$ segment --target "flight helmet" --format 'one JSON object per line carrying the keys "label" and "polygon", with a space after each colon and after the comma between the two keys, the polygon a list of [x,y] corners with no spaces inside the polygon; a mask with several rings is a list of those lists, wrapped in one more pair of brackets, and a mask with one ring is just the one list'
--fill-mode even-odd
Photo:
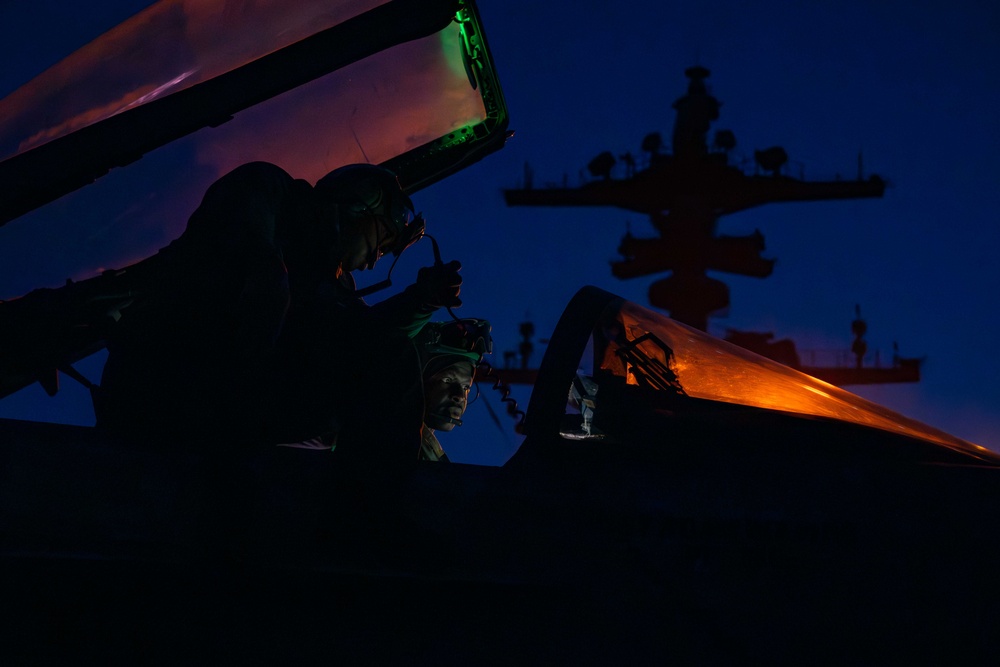
{"label": "flight helmet", "polygon": [[439,371],[459,361],[468,361],[475,371],[482,360],[484,354],[492,354],[491,324],[486,320],[470,318],[440,322],[430,322],[425,325],[415,339],[421,363],[422,377],[426,380]]}
{"label": "flight helmet", "polygon": [[[357,231],[367,225],[377,225],[378,246],[383,246],[387,236],[389,243],[388,250],[398,257],[400,253],[419,239],[423,232],[424,222],[421,216],[415,216],[412,202],[399,184],[397,176],[390,170],[382,166],[369,164],[351,164],[334,170],[318,180],[313,189],[322,196],[324,200],[340,207],[342,212],[340,222],[343,232],[345,227]],[[376,248],[369,260],[369,268],[373,265],[379,254]]]}

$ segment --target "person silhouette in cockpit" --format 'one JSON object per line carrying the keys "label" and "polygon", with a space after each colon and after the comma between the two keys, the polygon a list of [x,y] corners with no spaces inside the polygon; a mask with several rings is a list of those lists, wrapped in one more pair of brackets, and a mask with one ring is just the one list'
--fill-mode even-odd
{"label": "person silhouette in cockpit", "polygon": [[312,185],[269,163],[253,162],[236,168],[211,185],[181,236],[136,271],[136,295],[107,339],[109,354],[95,402],[99,427],[125,434],[150,438],[286,441],[324,427],[337,400],[342,379],[357,369],[351,354],[357,341],[395,335],[412,339],[438,308],[460,306],[460,263],[453,262],[422,268],[411,286],[373,306],[365,304],[351,273],[372,268],[385,253],[399,254],[423,234],[423,222],[392,172],[376,165],[350,165],[331,172]]}

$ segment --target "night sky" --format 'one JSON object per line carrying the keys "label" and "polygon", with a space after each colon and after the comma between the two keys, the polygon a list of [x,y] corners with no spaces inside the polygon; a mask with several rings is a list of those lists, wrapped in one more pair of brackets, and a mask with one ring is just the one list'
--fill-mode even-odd
{"label": "night sky", "polygon": [[[781,144],[789,154],[791,173],[819,180],[856,177],[859,167],[890,182],[884,198],[827,203],[774,204],[726,217],[719,224],[721,234],[763,233],[768,247],[763,256],[778,259],[773,275],[765,280],[716,274],[732,291],[728,317],[712,319],[709,331],[722,335],[727,327],[768,332],[794,339],[800,350],[848,350],[856,303],[868,323],[868,349],[888,361],[895,340],[903,357],[925,357],[921,384],[849,389],[904,414],[981,445],[1000,451],[1000,361],[991,340],[1000,323],[992,294],[1000,282],[996,250],[1000,248],[998,168],[1000,91],[995,73],[1000,63],[1000,9],[981,1],[818,0],[810,3],[706,0],[686,5],[657,1],[548,3],[482,0],[480,7],[516,134],[502,151],[413,197],[446,256],[464,262],[463,315],[492,320],[498,361],[518,343],[517,324],[530,317],[541,339],[550,334],[566,302],[581,285],[594,284],[645,305],[651,277],[619,282],[608,269],[624,232],[650,237],[654,230],[643,216],[614,209],[506,208],[500,190],[518,186],[529,162],[537,183],[575,181],[590,159],[603,151],[638,153],[642,137],[654,130],[669,138],[674,116],[671,104],[686,91],[685,68],[698,64],[711,70],[710,92],[724,104],[714,129],[732,129],[738,142],[734,155],[752,157],[753,150]],[[45,0],[0,5],[0,22],[11,27],[1,47],[0,97],[147,3],[121,0],[90,5]],[[501,464],[517,446],[512,433],[500,434],[480,405],[471,406],[462,432],[441,438],[452,460]],[[36,386],[0,402],[0,416],[92,423],[84,392],[64,378],[61,395],[49,400]],[[431,257],[429,245],[420,244],[406,254],[393,273],[394,283],[402,288]],[[99,377],[100,357],[79,365],[91,378]],[[18,296],[0,284],[0,299]]]}

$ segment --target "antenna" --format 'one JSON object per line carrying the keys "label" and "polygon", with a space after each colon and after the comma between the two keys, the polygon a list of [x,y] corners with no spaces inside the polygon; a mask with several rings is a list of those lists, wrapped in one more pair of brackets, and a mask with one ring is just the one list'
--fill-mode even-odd
{"label": "antenna", "polygon": [[351,125],[351,131],[355,141],[367,165],[372,163],[361,143],[355,130]]}

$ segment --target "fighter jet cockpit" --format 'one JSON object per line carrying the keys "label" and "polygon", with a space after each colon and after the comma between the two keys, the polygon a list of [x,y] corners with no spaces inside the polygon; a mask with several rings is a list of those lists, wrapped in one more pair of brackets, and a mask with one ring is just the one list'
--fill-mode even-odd
{"label": "fighter jet cockpit", "polygon": [[896,413],[849,392],[752,353],[638,305],[591,287],[582,289],[568,307],[554,335],[531,402],[526,425],[531,449],[531,434],[557,433],[560,441],[604,448],[607,452],[637,443],[668,448],[686,432],[706,434],[710,423],[742,424],[747,431],[763,425],[755,421],[768,414],[794,423],[806,422],[853,425],[919,442],[922,457],[1000,464],[995,453]]}
{"label": "fighter jet cockpit", "polygon": [[[199,332],[199,317],[157,318],[158,307],[135,308],[150,293],[173,308],[174,282],[153,280],[210,188],[247,163],[268,162],[305,192],[346,164],[399,180],[385,204],[359,196],[341,208],[372,220],[336,258],[328,244],[281,246],[341,263],[315,280],[303,302],[317,306],[278,350],[293,353],[282,385],[302,393],[285,395],[256,375],[254,340],[244,333],[240,298],[220,318],[233,336],[204,336],[209,345],[179,349],[226,365],[189,365],[195,377],[174,372],[175,348],[151,348],[147,364],[120,363],[116,369],[180,380],[189,411],[146,400],[134,414],[147,420],[149,404],[198,428],[176,436],[169,420],[154,419],[138,436],[79,421],[37,419],[20,412],[0,417],[0,567],[0,664],[76,663],[251,664],[432,664],[803,663],[878,639],[877,665],[924,655],[923,636],[952,661],[957,646],[996,656],[990,621],[1000,614],[995,573],[1000,544],[994,476],[1000,457],[590,286],[577,292],[551,335],[521,424],[525,440],[504,466],[446,463],[431,428],[446,432],[461,422],[474,366],[491,348],[490,323],[473,317],[423,329],[425,347],[380,345],[401,331],[373,328],[331,359],[321,316],[343,277],[414,239],[408,196],[501,148],[507,136],[507,112],[474,0],[157,0],[5,95],[0,110],[0,400],[31,390],[66,397],[59,384],[92,386],[101,372],[85,366],[125,328],[143,335],[118,337],[118,353],[145,353],[149,340]],[[311,384],[320,370],[361,360],[365,383],[346,386],[356,409],[336,425],[311,407],[338,404]],[[275,413],[324,417],[322,428],[248,441],[267,416],[255,394],[282,398]],[[220,257],[206,251],[173,263],[213,271]],[[214,317],[219,290],[198,292],[197,316]],[[213,403],[189,398],[218,380]],[[227,251],[231,237],[193,250]]]}

